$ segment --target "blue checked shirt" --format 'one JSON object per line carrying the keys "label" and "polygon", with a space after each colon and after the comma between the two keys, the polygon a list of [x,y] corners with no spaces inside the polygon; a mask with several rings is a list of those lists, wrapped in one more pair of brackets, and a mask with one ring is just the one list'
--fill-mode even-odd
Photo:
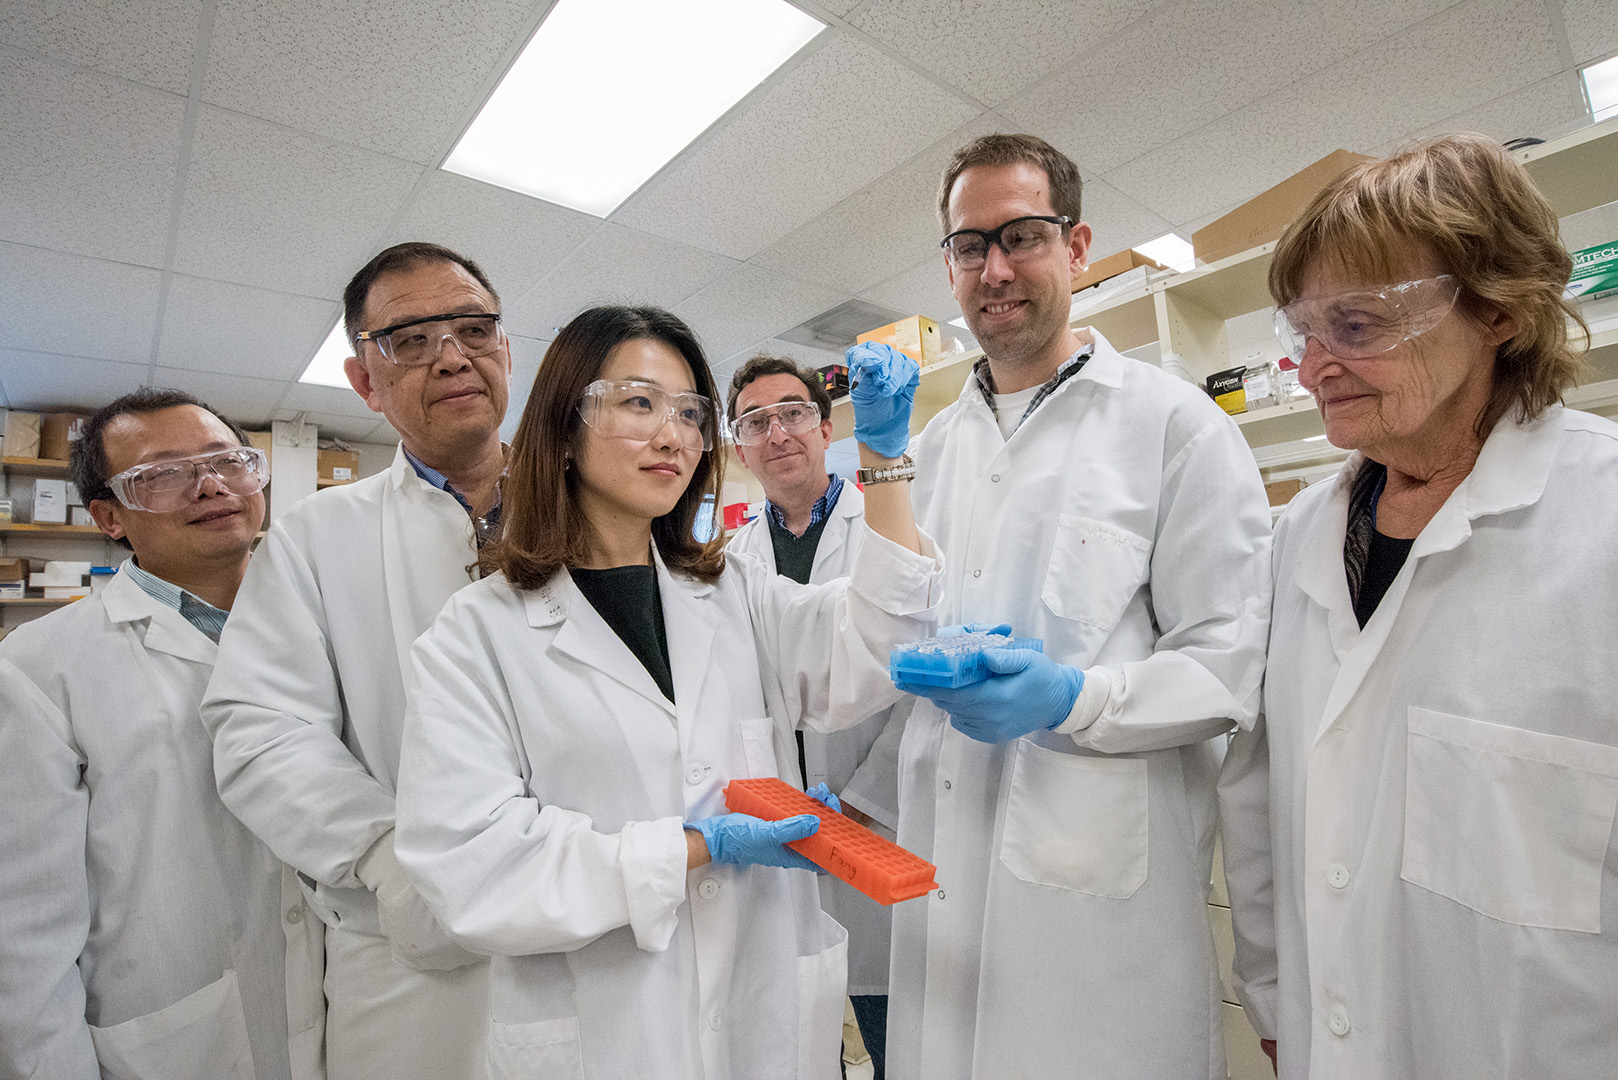
{"label": "blue checked shirt", "polygon": [[229,613],[216,607],[173,584],[155,576],[139,567],[133,557],[123,564],[121,572],[127,574],[147,595],[176,611],[189,623],[212,640],[218,642]]}
{"label": "blue checked shirt", "polygon": [[451,495],[465,510],[473,523],[479,549],[498,533],[501,520],[501,504],[498,487],[496,491],[496,501],[486,515],[479,517],[467,499],[450,485],[445,475],[420,461],[408,449],[401,446],[408,461],[421,478],[434,487]]}
{"label": "blue checked shirt", "polygon": [[[826,518],[834,507],[841,492],[844,480],[836,474],[828,474],[829,483],[825,492],[815,503],[811,509],[808,526],[812,527]],[[772,502],[766,501],[765,511],[774,524],[783,529],[787,528],[785,513]]]}

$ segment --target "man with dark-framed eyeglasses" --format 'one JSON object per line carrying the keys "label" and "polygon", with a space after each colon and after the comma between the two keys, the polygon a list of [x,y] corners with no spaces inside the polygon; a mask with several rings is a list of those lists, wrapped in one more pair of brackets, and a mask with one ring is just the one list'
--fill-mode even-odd
{"label": "man with dark-framed eyeglasses", "polygon": [[989,679],[961,689],[902,687],[918,695],[901,747],[899,843],[936,864],[941,890],[895,909],[888,1075],[903,1078],[986,1075],[1223,1078],[1217,975],[1206,910],[1214,832],[1216,773],[1226,731],[1255,721],[1270,598],[1268,506],[1253,458],[1234,423],[1197,388],[1118,352],[1094,328],[1069,326],[1070,290],[1088,263],[1092,230],[1081,218],[1081,180],[1072,161],[1033,135],[988,135],[958,149],[944,174],[939,201],[945,268],[967,324],[985,350],[957,399],[914,440],[916,517],[949,557],[943,623],[1008,624],[1016,635],[1044,639],[1044,652],[991,650]]}
{"label": "man with dark-framed eyeglasses", "polygon": [[[211,746],[197,711],[264,512],[265,460],[236,425],[188,393],[146,388],[114,401],[90,418],[72,449],[69,470],[98,527],[115,543],[134,552],[103,590],[14,630],[0,645],[0,873],[0,1076],[117,1076],[196,1080],[249,1073],[265,1080],[294,1076],[288,1044],[288,945],[303,910],[295,888],[283,906],[283,867],[261,841],[223,807],[215,787]],[[318,997],[319,985],[298,983],[303,998]]]}
{"label": "man with dark-framed eyeglasses", "polygon": [[[733,375],[728,394],[729,427],[739,459],[759,480],[767,496],[763,513],[730,536],[726,552],[751,555],[800,584],[818,584],[848,575],[859,544],[865,499],[859,488],[826,471],[826,454],[832,436],[831,400],[820,374],[784,357],[761,355],[745,361]],[[852,728],[831,734],[798,732],[798,777],[806,789],[822,782],[841,799],[846,814],[893,837],[898,818],[897,755],[908,706],[883,709]],[[823,907],[848,929],[848,992],[878,1080],[883,1078],[891,913],[829,874],[819,882]]]}
{"label": "man with dark-framed eyeglasses", "polygon": [[477,263],[438,245],[408,242],[382,251],[354,276],[344,293],[344,321],[354,353],[344,365],[352,387],[400,433],[400,446],[389,471],[312,496],[277,518],[256,557],[204,705],[222,797],[297,872],[309,904],[324,923],[325,1010],[293,1021],[295,1036],[320,1053],[332,1077],[481,1077],[487,1017],[487,961],[450,942],[393,853],[394,800],[410,647],[453,593],[473,579],[478,548],[498,532],[504,452],[498,431],[508,403],[511,361],[497,294]]}

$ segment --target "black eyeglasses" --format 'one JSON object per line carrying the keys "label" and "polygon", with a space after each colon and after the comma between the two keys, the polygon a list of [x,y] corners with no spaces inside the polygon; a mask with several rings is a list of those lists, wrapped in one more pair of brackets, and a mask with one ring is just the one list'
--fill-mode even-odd
{"label": "black eyeglasses", "polygon": [[974,270],[984,266],[991,245],[998,245],[1010,261],[1017,261],[1035,256],[1073,222],[1067,216],[1024,216],[1009,220],[992,230],[962,229],[947,235],[940,243],[950,261],[959,270]]}

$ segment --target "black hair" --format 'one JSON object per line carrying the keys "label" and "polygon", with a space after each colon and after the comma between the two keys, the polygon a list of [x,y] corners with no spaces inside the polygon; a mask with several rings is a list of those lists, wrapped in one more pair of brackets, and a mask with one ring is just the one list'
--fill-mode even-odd
{"label": "black hair", "polygon": [[500,310],[500,297],[486,275],[476,262],[446,247],[426,242],[408,242],[392,246],[376,255],[356,273],[344,289],[343,297],[345,333],[351,348],[357,348],[356,334],[367,328],[362,326],[365,305],[372,287],[378,278],[385,274],[403,270],[428,262],[447,262],[462,267],[489,293],[496,311]]}

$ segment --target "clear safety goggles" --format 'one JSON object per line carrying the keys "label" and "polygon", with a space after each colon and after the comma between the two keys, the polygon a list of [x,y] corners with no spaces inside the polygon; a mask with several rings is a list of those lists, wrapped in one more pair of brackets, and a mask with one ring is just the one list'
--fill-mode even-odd
{"label": "clear safety goggles", "polygon": [[135,466],[109,478],[106,483],[121,503],[132,510],[160,513],[181,509],[196,499],[204,478],[212,477],[218,489],[239,497],[251,496],[261,490],[270,479],[266,455],[257,448],[245,446]]}
{"label": "clear safety goggles", "polygon": [[414,367],[436,362],[447,340],[468,360],[483,357],[497,353],[506,340],[498,313],[467,312],[436,315],[410,321],[373,331],[362,331],[355,335],[357,341],[374,341],[384,357],[397,366]]}
{"label": "clear safety goggles", "polygon": [[768,440],[772,424],[778,425],[783,433],[790,435],[801,434],[817,426],[822,420],[818,406],[811,402],[789,401],[750,410],[732,420],[730,430],[736,443],[755,446]]}
{"label": "clear safety goggles", "polygon": [[1453,308],[1459,293],[1459,283],[1449,274],[1385,286],[1379,289],[1344,293],[1322,299],[1300,299],[1275,310],[1274,327],[1288,359],[1301,364],[1309,337],[1313,337],[1332,355],[1342,359],[1366,359],[1383,354],[1438,325]]}
{"label": "clear safety goggles", "polygon": [[696,392],[672,393],[655,384],[639,381],[596,380],[585,388],[577,408],[582,420],[599,434],[648,443],[668,424],[673,428],[675,444],[687,450],[712,450],[713,404],[709,398]]}

